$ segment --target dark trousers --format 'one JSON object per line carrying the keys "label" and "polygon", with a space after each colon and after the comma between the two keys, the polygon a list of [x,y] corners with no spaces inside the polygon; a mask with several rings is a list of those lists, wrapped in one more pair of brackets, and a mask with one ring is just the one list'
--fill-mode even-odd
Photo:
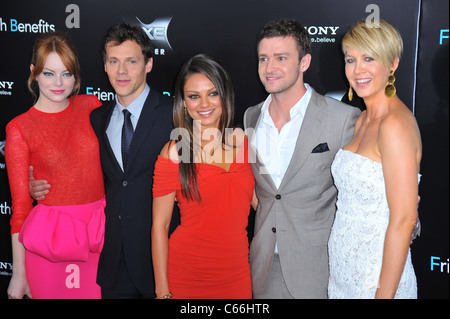
{"label": "dark trousers", "polygon": [[122,251],[120,261],[118,269],[115,280],[112,286],[106,288],[101,286],[102,299],[154,299],[156,296],[154,292],[150,293],[144,293],[138,290],[135,285],[129,273],[124,256],[123,249]]}

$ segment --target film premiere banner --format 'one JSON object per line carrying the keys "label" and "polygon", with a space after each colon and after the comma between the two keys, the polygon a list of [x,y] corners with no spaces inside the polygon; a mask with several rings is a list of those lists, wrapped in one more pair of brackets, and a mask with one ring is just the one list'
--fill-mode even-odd
{"label": "film premiere banner", "polygon": [[[398,27],[404,38],[405,52],[396,75],[397,92],[401,99],[422,118],[424,126],[448,131],[448,94],[443,107],[437,107],[430,112],[426,103],[418,103],[429,98],[440,100],[433,89],[428,97],[417,97],[418,80],[422,79],[424,87],[435,85],[420,74],[430,72],[426,63],[420,63],[421,33],[442,32],[442,46],[434,42],[428,48],[430,58],[445,47],[448,60],[448,2],[437,0],[358,1],[350,0],[317,0],[293,1],[289,0],[269,1],[206,0],[124,1],[113,0],[106,2],[81,0],[77,1],[46,0],[0,3],[0,40],[3,45],[0,54],[0,151],[4,148],[6,124],[14,117],[24,112],[34,103],[26,87],[32,44],[41,33],[52,30],[66,31],[77,45],[82,71],[81,93],[96,95],[103,103],[115,98],[104,71],[101,54],[102,38],[108,27],[122,21],[143,27],[154,45],[154,67],[148,78],[149,85],[167,95],[172,95],[174,80],[181,64],[185,59],[199,52],[212,54],[222,61],[232,77],[236,92],[236,125],[241,125],[245,109],[265,99],[266,95],[257,75],[256,36],[267,21],[282,17],[296,18],[306,27],[313,41],[313,60],[304,80],[322,94],[327,94],[346,102],[347,81],[344,74],[344,63],[340,48],[340,41],[350,26],[358,20],[380,16]],[[433,189],[437,183],[444,184],[442,192],[448,191],[448,175],[430,174],[421,181],[421,207],[433,209],[433,218],[427,218],[423,212],[423,234],[413,245],[413,259],[418,279],[420,298],[448,298],[448,249],[448,205],[448,199],[436,198]],[[11,203],[3,152],[0,153],[0,296],[5,298],[12,267],[9,222],[11,211]],[[424,155],[430,168],[448,170],[448,136],[446,141],[447,159],[436,161],[434,153],[427,158],[427,154],[437,142],[431,138],[424,141]],[[252,216],[249,221],[249,236],[252,240]],[[363,109],[363,102],[353,100],[354,105]],[[447,5],[447,10],[440,10],[443,3]]]}
{"label": "film premiere banner", "polygon": [[431,0],[422,2],[418,54],[415,113],[421,133],[423,148],[423,156],[421,166],[422,177],[419,190],[420,197],[419,212],[422,223],[422,235],[412,246],[412,254],[418,279],[419,297],[426,298],[449,298],[449,194],[449,28],[449,1]]}

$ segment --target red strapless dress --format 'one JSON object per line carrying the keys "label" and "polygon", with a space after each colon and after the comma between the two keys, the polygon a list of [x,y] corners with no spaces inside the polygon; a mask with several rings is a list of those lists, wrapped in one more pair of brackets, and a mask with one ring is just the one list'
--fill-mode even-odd
{"label": "red strapless dress", "polygon": [[193,200],[188,200],[182,195],[179,177],[178,164],[160,156],[156,162],[153,189],[153,197],[163,196],[175,191],[180,210],[180,224],[169,239],[168,272],[169,288],[175,298],[188,299],[229,299],[236,298],[243,299],[252,297],[248,239],[246,230],[254,188],[254,180],[250,165],[247,158],[247,139],[239,151],[228,171],[218,166],[200,163],[196,164],[198,171],[198,186],[202,198],[200,202]]}

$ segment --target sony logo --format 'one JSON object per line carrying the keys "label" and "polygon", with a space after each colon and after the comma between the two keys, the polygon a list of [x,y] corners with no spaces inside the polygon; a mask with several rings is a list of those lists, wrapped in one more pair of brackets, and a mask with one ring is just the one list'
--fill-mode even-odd
{"label": "sony logo", "polygon": [[0,270],[12,270],[12,263],[8,262],[0,262]]}
{"label": "sony logo", "polygon": [[0,81],[0,89],[12,89],[12,87],[14,83],[15,82],[4,81]]}
{"label": "sony logo", "polygon": [[336,32],[339,28],[339,26],[310,26],[306,27],[305,25],[305,28],[311,36],[318,35],[328,35],[328,34],[332,35],[336,35]]}

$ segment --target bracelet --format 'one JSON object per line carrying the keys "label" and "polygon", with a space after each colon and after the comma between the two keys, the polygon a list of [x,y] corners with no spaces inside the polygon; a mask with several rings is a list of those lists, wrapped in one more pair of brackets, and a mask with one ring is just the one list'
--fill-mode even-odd
{"label": "bracelet", "polygon": [[173,296],[171,292],[169,292],[169,293],[159,298],[160,299],[172,299],[172,295]]}

